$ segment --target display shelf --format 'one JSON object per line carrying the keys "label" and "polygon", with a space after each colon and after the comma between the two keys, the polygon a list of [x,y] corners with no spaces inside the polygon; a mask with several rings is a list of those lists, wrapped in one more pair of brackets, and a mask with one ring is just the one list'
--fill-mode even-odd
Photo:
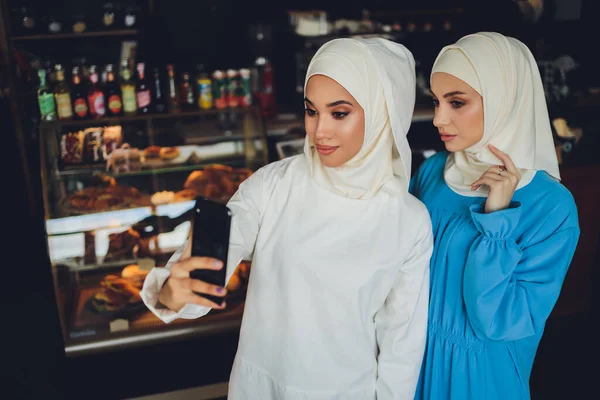
{"label": "display shelf", "polygon": [[123,177],[127,177],[153,175],[168,173],[183,172],[197,170],[212,165],[216,163],[223,164],[233,167],[240,167],[245,165],[245,159],[243,155],[236,155],[227,157],[221,157],[203,161],[198,163],[192,163],[184,165],[170,166],[152,168],[146,167],[138,171],[121,173],[117,174],[112,174],[106,171],[106,164],[73,166],[67,166],[62,170],[57,172],[58,177],[93,175],[100,173],[105,173],[116,178]]}
{"label": "display shelf", "polygon": [[24,35],[14,36],[10,38],[13,41],[35,41],[42,40],[65,39],[87,38],[92,37],[96,38],[101,37],[129,36],[133,36],[137,35],[138,31],[134,29],[124,29],[122,30],[92,31],[77,33],[71,32],[28,35]]}
{"label": "display shelf", "polygon": [[86,119],[78,120],[74,119],[43,122],[42,125],[47,124],[61,126],[82,126],[98,124],[103,125],[140,121],[172,119],[180,119],[219,114],[220,113],[244,113],[255,110],[253,106],[249,107],[241,107],[218,109],[214,108],[205,110],[184,111],[176,113],[160,113],[162,114],[153,113],[138,115],[107,117],[91,119]]}
{"label": "display shelf", "polygon": [[213,312],[196,320],[176,320],[169,324],[165,324],[153,315],[147,308],[139,315],[129,321],[130,331],[110,333],[108,323],[103,326],[91,326],[70,330],[69,338],[65,342],[65,351],[68,357],[73,357],[129,349],[133,347],[165,343],[197,337],[204,337],[221,333],[235,331],[240,329],[245,302],[241,300],[231,302],[226,310]]}

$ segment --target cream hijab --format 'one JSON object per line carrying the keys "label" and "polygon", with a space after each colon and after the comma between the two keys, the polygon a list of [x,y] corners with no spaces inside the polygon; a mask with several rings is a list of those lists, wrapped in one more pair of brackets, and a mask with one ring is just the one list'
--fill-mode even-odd
{"label": "cream hijab", "polygon": [[542,82],[537,64],[530,50],[520,41],[497,33],[481,32],[463,37],[455,44],[444,47],[440,52],[433,66],[432,73],[443,72],[450,74],[466,82],[483,97],[484,119],[484,132],[482,140],[464,151],[451,153],[446,162],[444,177],[446,182],[456,193],[466,196],[487,196],[488,190],[484,185],[477,191],[471,191],[471,184],[492,166],[503,164],[488,148],[489,143],[510,156],[522,177],[517,189],[524,187],[531,182],[537,171],[544,171],[557,180],[560,180],[559,170]]}
{"label": "cream hijab", "polygon": [[365,199],[372,198],[381,190],[396,193],[407,193],[411,170],[411,151],[406,137],[414,110],[416,81],[413,55],[404,46],[382,38],[370,39],[335,39],[324,44],[313,57],[308,68],[305,83],[314,75],[324,75],[334,80],[347,90],[364,109],[365,119],[365,133],[363,145],[358,154],[342,166],[335,168],[325,167],[321,162],[307,134],[304,151],[309,164],[313,179],[320,186],[338,195],[353,199]]}

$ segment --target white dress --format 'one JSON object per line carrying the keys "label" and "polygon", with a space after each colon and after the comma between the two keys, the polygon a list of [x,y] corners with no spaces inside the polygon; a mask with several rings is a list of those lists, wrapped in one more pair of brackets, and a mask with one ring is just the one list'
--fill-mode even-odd
{"label": "white dress", "polygon": [[[264,166],[243,183],[228,205],[233,212],[227,279],[241,260],[252,258],[252,266],[237,354],[231,374],[228,400],[273,400],[328,399],[359,400],[413,399],[422,361],[425,343],[429,290],[429,265],[432,249],[431,223],[426,207],[411,195],[392,195],[382,190],[370,200],[354,200],[338,196],[318,186],[311,178],[306,156],[300,155]],[[209,308],[188,304],[177,313],[157,306],[158,294],[169,273],[169,268],[156,268],[147,276],[142,293],[143,301],[159,318],[168,323],[177,318],[198,318],[208,313]],[[171,259],[179,258],[181,249]]]}

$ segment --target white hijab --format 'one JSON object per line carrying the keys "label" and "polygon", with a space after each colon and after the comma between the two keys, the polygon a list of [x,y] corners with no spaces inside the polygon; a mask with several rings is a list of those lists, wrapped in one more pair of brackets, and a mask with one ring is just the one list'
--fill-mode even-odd
{"label": "white hijab", "polygon": [[536,60],[528,48],[520,41],[497,33],[481,32],[463,37],[455,44],[444,47],[440,52],[432,69],[432,73],[443,72],[450,74],[466,82],[483,97],[484,119],[484,134],[480,142],[463,151],[451,153],[447,160],[444,174],[446,183],[457,193],[466,196],[487,196],[488,190],[484,185],[477,191],[471,191],[471,184],[491,167],[503,164],[486,146],[491,144],[510,156],[522,177],[517,189],[521,188],[529,184],[538,170],[545,171],[556,180],[560,180],[559,170],[542,82]]}
{"label": "white hijab", "polygon": [[309,163],[313,179],[318,185],[340,196],[355,199],[367,199],[376,195],[381,189],[394,193],[407,193],[411,170],[411,151],[406,137],[414,110],[416,81],[413,55],[403,45],[381,38],[370,39],[335,39],[324,44],[313,57],[307,71],[305,86],[312,75],[324,75],[336,81],[352,95],[364,110],[365,118],[365,133],[363,145],[358,154],[342,166],[335,168],[324,167],[307,134],[304,151]]}

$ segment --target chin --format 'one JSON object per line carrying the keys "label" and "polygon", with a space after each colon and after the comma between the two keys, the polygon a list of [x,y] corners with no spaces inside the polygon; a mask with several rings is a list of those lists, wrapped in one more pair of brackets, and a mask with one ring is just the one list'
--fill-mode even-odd
{"label": "chin", "polygon": [[444,143],[445,147],[448,152],[459,152],[467,149],[468,147],[463,146],[457,143],[453,143],[449,142],[450,143]]}
{"label": "chin", "polygon": [[323,157],[319,156],[321,162],[325,167],[332,168],[336,168],[342,166],[345,162],[335,159],[333,159],[329,157]]}

